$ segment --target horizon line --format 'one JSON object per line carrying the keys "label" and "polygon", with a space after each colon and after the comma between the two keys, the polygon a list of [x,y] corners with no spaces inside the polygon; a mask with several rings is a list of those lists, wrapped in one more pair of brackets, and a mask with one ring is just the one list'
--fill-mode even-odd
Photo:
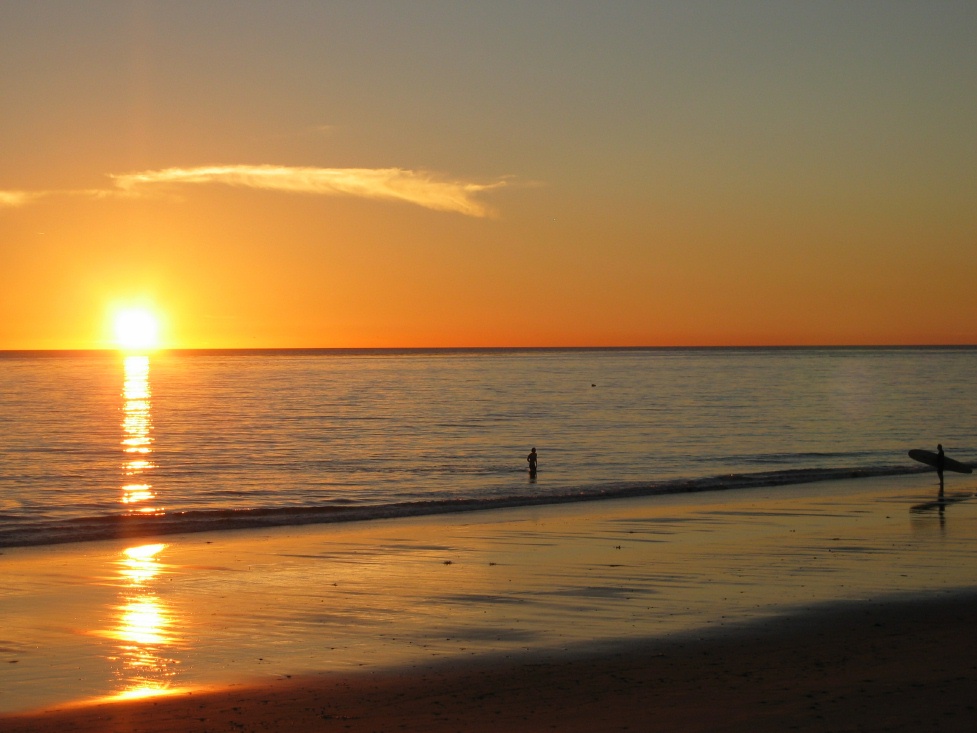
{"label": "horizon line", "polygon": [[881,343],[877,344],[807,344],[773,345],[763,344],[741,345],[624,345],[602,346],[573,345],[553,346],[500,346],[336,347],[218,347],[160,348],[141,350],[128,350],[115,347],[48,349],[0,349],[0,356],[28,356],[87,355],[96,356],[113,354],[150,356],[155,355],[200,355],[217,354],[240,355],[257,355],[268,353],[314,354],[319,353],[433,353],[456,352],[601,351],[721,351],[778,350],[785,351],[796,350],[922,350],[926,349],[947,350],[962,350],[977,349],[977,343],[919,344],[903,344]]}

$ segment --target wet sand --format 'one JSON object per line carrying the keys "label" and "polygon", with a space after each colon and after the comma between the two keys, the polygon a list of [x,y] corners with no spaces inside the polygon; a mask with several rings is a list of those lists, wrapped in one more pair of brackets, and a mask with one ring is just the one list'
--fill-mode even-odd
{"label": "wet sand", "polygon": [[932,477],[925,475],[754,490],[256,532],[232,532],[50,548],[6,549],[0,559],[0,712],[63,709],[26,718],[0,718],[2,730],[43,730],[45,725],[84,730],[602,730],[791,730],[973,730],[976,724],[969,687],[977,657],[973,642],[977,502],[971,478],[948,487],[948,504],[936,505]]}
{"label": "wet sand", "polygon": [[0,720],[6,733],[79,731],[97,733],[205,731],[428,731],[629,731],[973,731],[977,725],[977,595],[956,596],[936,600],[848,604],[719,634],[669,641],[647,641],[545,661],[488,659],[474,662],[448,662],[385,672],[322,675],[134,702],[99,704]]}

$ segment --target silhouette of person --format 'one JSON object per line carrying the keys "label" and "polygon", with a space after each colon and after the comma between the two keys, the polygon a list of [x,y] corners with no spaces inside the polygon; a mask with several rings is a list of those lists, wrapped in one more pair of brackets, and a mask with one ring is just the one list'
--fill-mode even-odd
{"label": "silhouette of person", "polygon": [[531,476],[535,476],[537,472],[537,454],[536,449],[534,446],[531,451],[527,457],[527,461],[529,466],[529,472]]}
{"label": "silhouette of person", "polygon": [[943,497],[944,483],[944,460],[945,458],[942,444],[938,444],[937,458],[936,469],[938,474],[940,486],[940,496]]}

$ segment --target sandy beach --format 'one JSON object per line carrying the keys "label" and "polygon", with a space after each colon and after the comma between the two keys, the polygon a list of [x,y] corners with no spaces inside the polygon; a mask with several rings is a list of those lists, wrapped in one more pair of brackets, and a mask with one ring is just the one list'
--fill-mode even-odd
{"label": "sandy beach", "polygon": [[111,733],[201,731],[431,731],[729,731],[972,731],[977,720],[977,690],[973,683],[977,662],[977,595],[929,601],[851,604],[713,637],[641,643],[549,661],[448,662],[393,671],[323,675],[133,702],[97,704],[0,720],[6,732],[17,733],[72,730]]}
{"label": "sandy beach", "polygon": [[936,503],[933,477],[926,475],[476,513],[350,525],[219,533],[46,548],[6,549],[0,559],[4,580],[0,650],[0,726],[5,730],[670,730],[972,730],[977,723],[971,682],[977,661],[974,553],[977,534],[977,501],[969,477],[949,486],[945,503]]}

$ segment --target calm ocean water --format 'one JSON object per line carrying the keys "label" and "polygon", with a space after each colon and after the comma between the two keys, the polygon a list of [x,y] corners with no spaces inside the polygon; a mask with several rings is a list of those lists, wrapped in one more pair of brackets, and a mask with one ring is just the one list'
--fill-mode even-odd
{"label": "calm ocean water", "polygon": [[[846,349],[301,351],[164,353],[151,355],[0,353],[0,545],[41,544],[118,536],[353,519],[673,491],[719,489],[918,470],[905,451],[942,442],[949,455],[967,462],[977,461],[977,349]],[[534,445],[541,456],[535,482],[527,474],[525,456]]]}

